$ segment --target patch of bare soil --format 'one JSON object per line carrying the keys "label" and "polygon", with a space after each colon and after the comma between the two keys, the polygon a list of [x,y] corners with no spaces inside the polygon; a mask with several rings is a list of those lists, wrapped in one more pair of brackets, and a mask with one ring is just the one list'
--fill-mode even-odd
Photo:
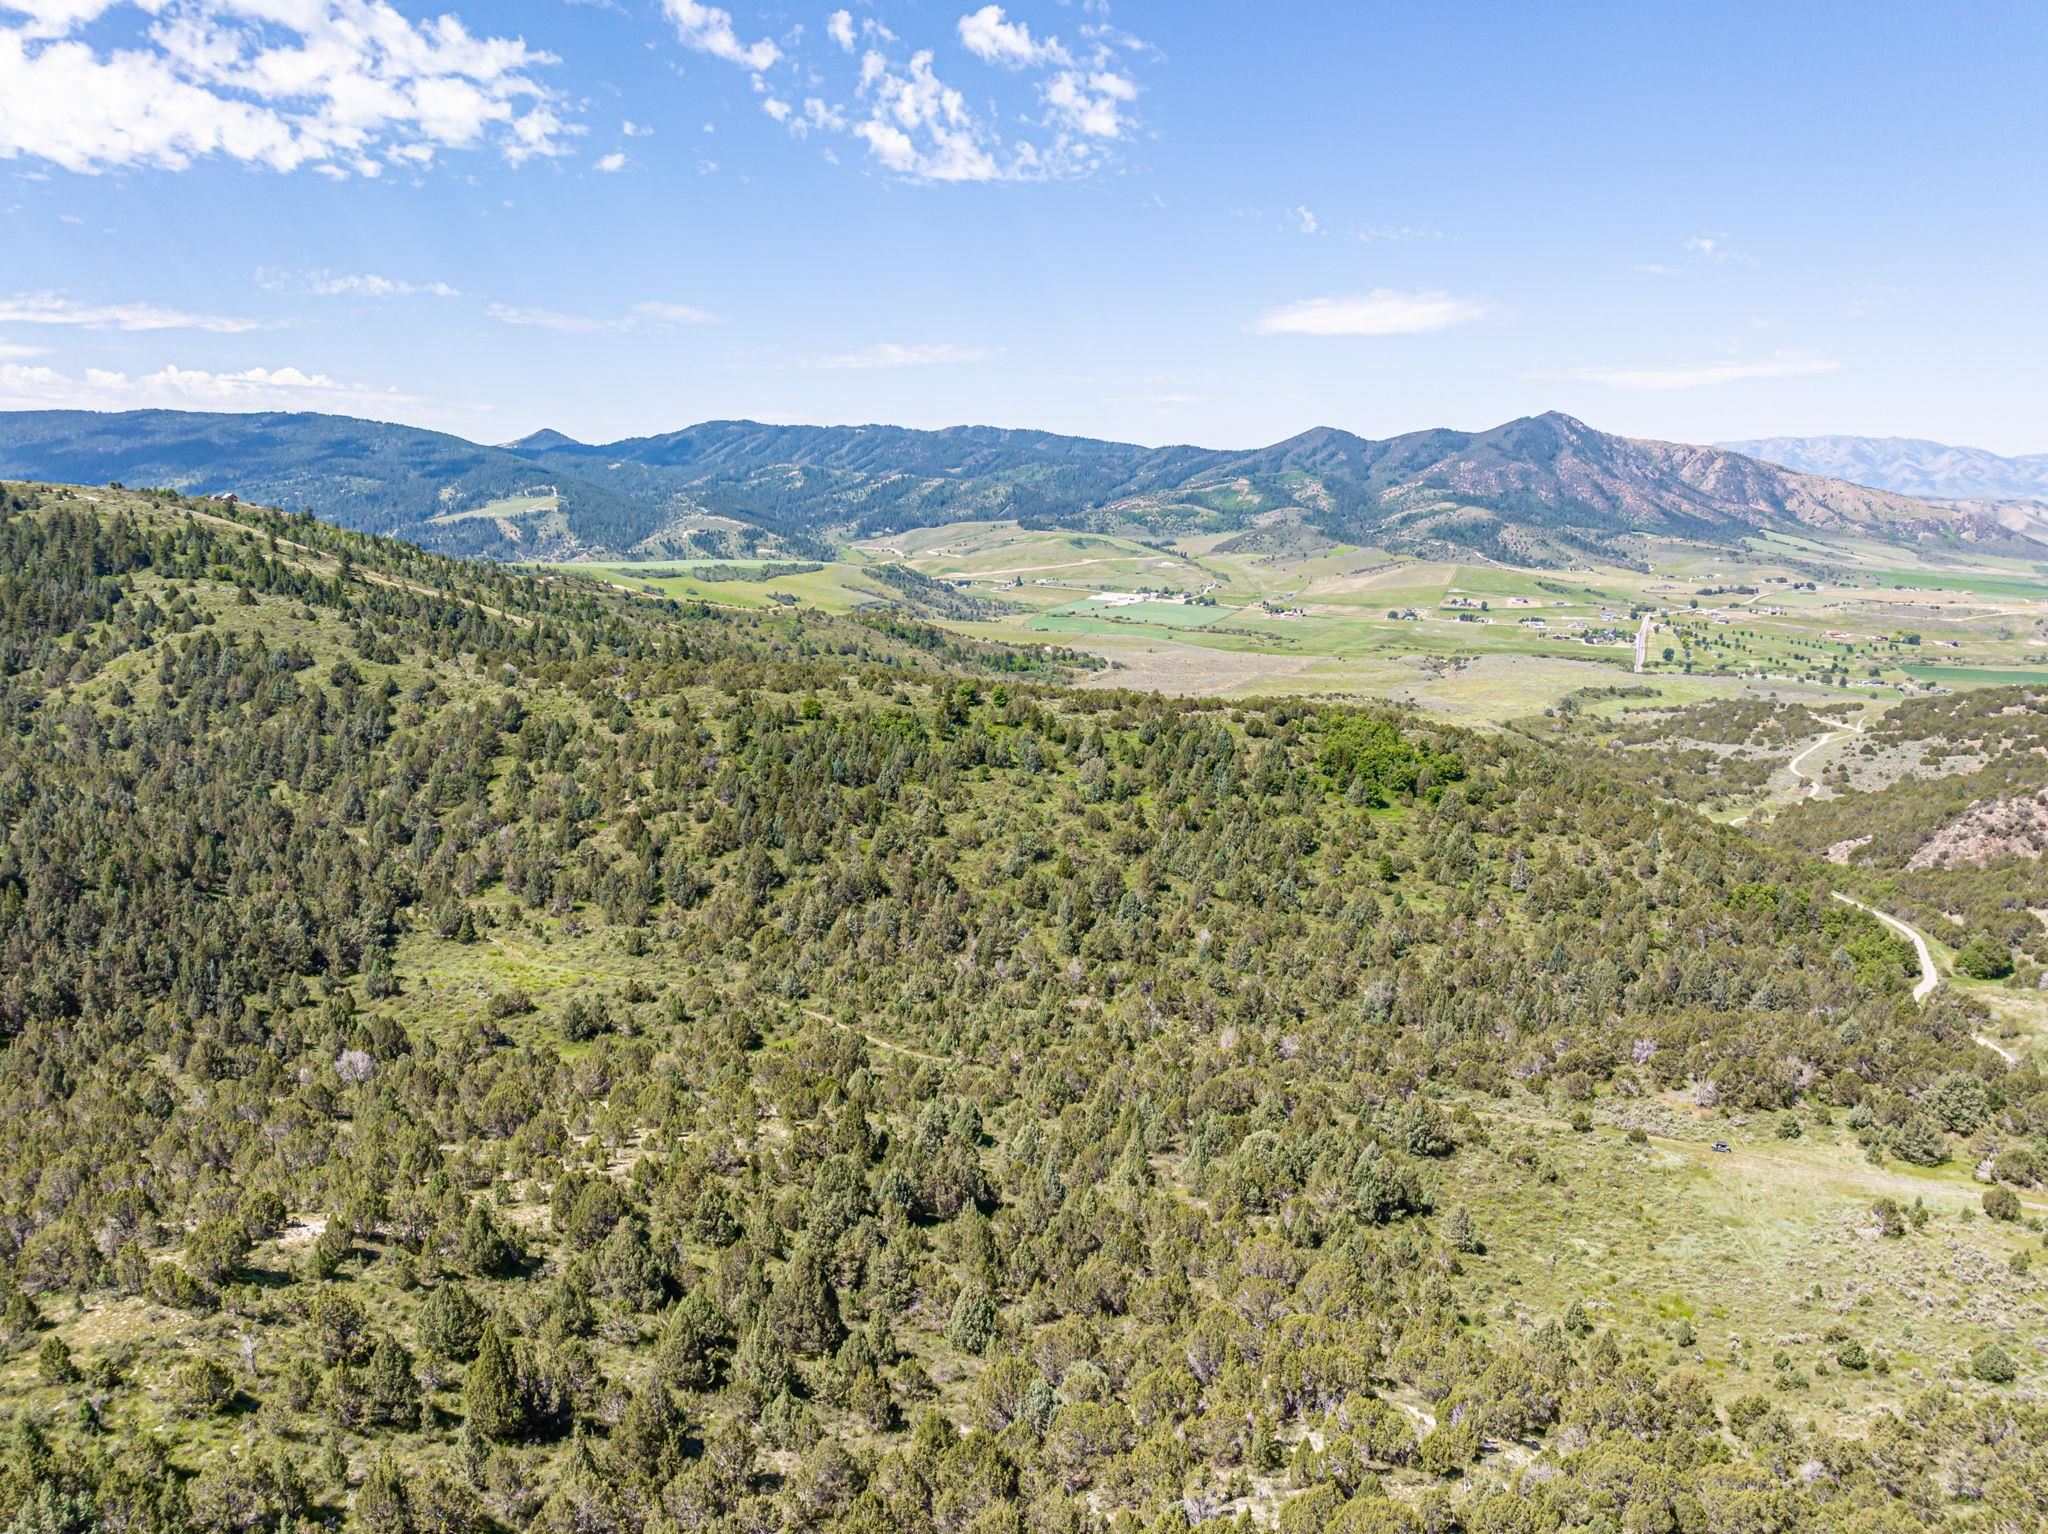
{"label": "patch of bare soil", "polygon": [[1220,650],[1195,645],[1166,643],[1142,647],[1091,643],[1078,637],[1069,641],[1110,658],[1113,666],[1086,675],[1077,684],[1082,687],[1131,689],[1186,696],[1209,696],[1257,686],[1305,670],[1317,657]]}
{"label": "patch of bare soil", "polygon": [[1979,865],[1999,856],[2039,857],[2048,846],[2048,790],[2034,794],[1979,802],[1935,833],[1906,863],[1906,869],[1951,868],[1962,864]]}

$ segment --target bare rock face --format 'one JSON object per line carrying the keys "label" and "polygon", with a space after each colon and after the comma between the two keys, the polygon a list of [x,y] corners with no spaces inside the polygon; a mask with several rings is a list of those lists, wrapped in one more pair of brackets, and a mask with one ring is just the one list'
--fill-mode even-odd
{"label": "bare rock face", "polygon": [[1933,835],[1904,865],[1909,870],[1977,865],[2005,856],[2037,858],[2048,848],[2048,789],[2034,794],[1978,802]]}

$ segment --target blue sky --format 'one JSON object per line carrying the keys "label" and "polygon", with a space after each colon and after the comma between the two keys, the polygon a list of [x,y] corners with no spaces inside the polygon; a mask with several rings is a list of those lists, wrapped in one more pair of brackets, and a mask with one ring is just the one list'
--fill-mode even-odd
{"label": "blue sky", "polygon": [[329,408],[502,440],[548,424],[589,440],[658,431],[709,418],[1015,425],[1155,442],[1255,445],[1322,423],[1375,435],[1563,408],[1609,430],[1686,440],[1829,431],[1934,437],[2011,452],[2048,450],[2047,7],[2036,5],[1499,5],[915,0],[712,6],[699,0],[144,0],[0,0],[0,407]]}

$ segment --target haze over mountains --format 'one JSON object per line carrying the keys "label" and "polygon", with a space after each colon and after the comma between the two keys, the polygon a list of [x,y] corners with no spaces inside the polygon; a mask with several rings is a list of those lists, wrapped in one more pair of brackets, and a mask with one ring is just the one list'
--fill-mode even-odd
{"label": "haze over mountains", "polygon": [[2013,457],[1921,439],[1827,435],[1810,437],[1778,437],[1721,443],[1722,448],[1811,474],[1823,475],[1915,497],[1950,499],[2031,499],[2048,501],[2048,453]]}
{"label": "haze over mountains", "polygon": [[1989,517],[1766,462],[1723,449],[1622,438],[1553,411],[1477,432],[1427,430],[1378,441],[1321,427],[1268,447],[1243,451],[1137,445],[1005,428],[806,427],[720,420],[653,437],[589,445],[548,430],[497,447],[400,425],[318,414],[56,413],[0,413],[0,476],[76,482],[165,485],[311,510],[351,528],[400,536],[444,552],[516,559],[816,551],[826,536],[865,536],[962,520],[995,519],[1152,535],[1205,531],[1342,540],[1420,554],[1473,552],[1519,564],[1552,565],[1626,552],[1633,536],[1652,534],[1722,541],[1768,527],[1857,529],[1905,539],[1999,540],[2012,536]]}

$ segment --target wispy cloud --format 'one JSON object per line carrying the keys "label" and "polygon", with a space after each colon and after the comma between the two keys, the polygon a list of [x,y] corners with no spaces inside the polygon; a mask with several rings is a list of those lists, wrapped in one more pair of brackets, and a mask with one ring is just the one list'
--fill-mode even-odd
{"label": "wispy cloud", "polygon": [[1319,222],[1314,212],[1305,206],[1298,206],[1291,210],[1289,217],[1295,228],[1304,235],[1315,235],[1319,229]]}
{"label": "wispy cloud", "polygon": [[256,278],[259,286],[274,292],[300,291],[316,295],[379,299],[418,296],[453,298],[462,296],[460,290],[444,282],[419,282],[369,273],[340,273],[324,270],[293,273],[274,268],[258,268]]}
{"label": "wispy cloud", "polygon": [[49,348],[5,342],[0,342],[0,360],[18,360],[47,355]]}
{"label": "wispy cloud", "polygon": [[985,348],[969,348],[946,343],[916,344],[886,342],[876,344],[858,351],[817,357],[806,364],[810,367],[837,370],[859,370],[952,364],[978,361],[990,354]]}
{"label": "wispy cloud", "polygon": [[1027,23],[1009,21],[1001,5],[988,4],[959,18],[957,32],[962,45],[979,58],[1011,68],[1071,62],[1069,55],[1056,37],[1034,38]]}
{"label": "wispy cloud", "polygon": [[772,40],[761,39],[749,44],[741,42],[729,11],[694,0],[663,0],[663,8],[686,47],[757,72],[768,69],[782,59],[781,51]]}
{"label": "wispy cloud", "polygon": [[594,168],[601,173],[609,174],[618,172],[624,168],[627,162],[623,152],[613,152],[602,157],[595,162]]}
{"label": "wispy cloud", "polygon": [[544,329],[567,334],[628,333],[644,329],[716,323],[716,316],[694,306],[662,301],[641,302],[626,314],[612,316],[588,316],[538,307],[488,303],[486,315],[508,325]]}
{"label": "wispy cloud", "polygon": [[1712,362],[1630,367],[1581,367],[1531,375],[1548,380],[1589,383],[1638,392],[1666,392],[1749,381],[1794,378],[1827,374],[1840,370],[1840,362],[1810,351],[1781,350],[1763,357]]}
{"label": "wispy cloud", "polygon": [[1730,248],[1727,235],[1719,233],[1702,233],[1691,237],[1684,243],[1687,252],[1712,263],[1748,262],[1746,256]]}
{"label": "wispy cloud", "polygon": [[648,301],[637,305],[634,312],[640,318],[654,323],[672,325],[677,324],[698,325],[718,323],[716,316],[698,307],[665,301]]}
{"label": "wispy cloud", "polygon": [[182,329],[232,334],[274,328],[272,323],[255,319],[190,312],[143,303],[84,304],[51,292],[0,297],[0,324],[28,324],[75,327],[94,330],[149,331]]}
{"label": "wispy cloud", "polygon": [[1443,231],[1433,226],[1396,226],[1377,225],[1365,227],[1357,232],[1356,238],[1363,243],[1391,242],[1403,242],[1443,238]]}
{"label": "wispy cloud", "polygon": [[1437,290],[1408,291],[1377,289],[1363,294],[1315,298],[1270,309],[1259,315],[1250,328],[1258,334],[1297,334],[1319,336],[1379,336],[1433,332],[1480,319],[1485,311],[1479,303]]}

